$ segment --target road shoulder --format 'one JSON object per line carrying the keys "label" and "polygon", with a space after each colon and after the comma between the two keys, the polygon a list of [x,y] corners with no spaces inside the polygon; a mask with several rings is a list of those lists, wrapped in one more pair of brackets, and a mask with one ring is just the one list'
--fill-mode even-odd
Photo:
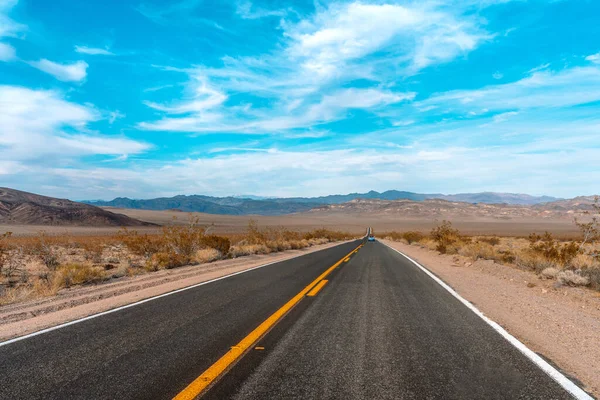
{"label": "road shoulder", "polygon": [[600,393],[600,313],[600,296],[590,290],[567,287],[555,288],[551,282],[541,280],[533,273],[502,265],[489,261],[480,261],[471,264],[463,257],[442,255],[424,248],[392,241],[382,240],[382,242],[406,254],[420,263],[443,280],[490,318],[498,323],[534,351],[550,360],[566,374],[581,381],[583,387],[598,397]]}

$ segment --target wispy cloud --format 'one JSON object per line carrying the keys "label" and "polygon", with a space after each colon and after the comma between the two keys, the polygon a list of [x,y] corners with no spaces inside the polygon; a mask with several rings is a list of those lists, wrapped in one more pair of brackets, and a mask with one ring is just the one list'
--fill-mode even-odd
{"label": "wispy cloud", "polygon": [[[7,14],[14,6],[18,2],[15,0],[0,0],[0,40],[1,40],[5,37],[15,37],[20,33],[26,30],[26,26],[16,22],[9,18]],[[14,47],[9,44],[0,41],[0,60],[5,62],[16,60],[16,51]]]}
{"label": "wispy cloud", "polygon": [[111,137],[90,132],[86,125],[101,118],[101,114],[93,108],[76,104],[65,100],[58,92],[50,91],[34,90],[16,86],[0,86],[0,127],[0,145],[3,149],[3,159],[15,162],[26,162],[32,165],[42,163],[52,163],[57,157],[61,162],[91,155],[110,155],[137,154],[150,148],[148,144],[120,137]]}
{"label": "wispy cloud", "polygon": [[488,86],[484,88],[475,90],[458,90],[438,94],[418,103],[417,107],[441,107],[448,112],[454,111],[459,112],[485,109],[495,111],[518,109],[551,108],[565,107],[594,102],[600,100],[600,67],[572,67],[559,71],[551,71],[547,70],[535,72],[527,77],[515,82],[505,84]]}
{"label": "wispy cloud", "polygon": [[0,61],[11,61],[16,59],[16,53],[15,48],[7,44],[3,43],[0,42]]}
{"label": "wispy cloud", "polygon": [[35,62],[28,62],[31,66],[55,77],[56,79],[67,82],[81,82],[86,78],[88,65],[85,61],[80,61],[70,64],[61,64],[46,59],[42,59]]}
{"label": "wispy cloud", "polygon": [[600,52],[595,54],[590,55],[585,58],[586,60],[592,62],[596,64],[600,64]]}
{"label": "wispy cloud", "polygon": [[236,12],[241,18],[246,19],[257,19],[269,17],[282,17],[287,15],[288,11],[284,9],[279,9],[273,10],[261,8],[254,5],[249,1],[241,1],[237,3]]}
{"label": "wispy cloud", "polygon": [[[471,51],[493,37],[475,17],[442,7],[436,2],[396,4],[369,4],[355,2],[351,3],[333,3],[325,7],[317,7],[316,13],[297,22],[282,21],[282,47],[275,52],[252,57],[224,57],[222,68],[198,66],[183,71],[189,75],[189,83],[183,100],[162,104],[149,100],[145,104],[166,114],[161,120],[139,123],[141,129],[190,132],[287,133],[292,129],[307,129],[346,117],[345,111],[354,108],[372,112],[380,106],[414,99],[416,93],[392,91],[385,86],[398,79],[398,75],[410,76],[431,65],[447,62]],[[255,99],[241,103],[233,101],[234,95],[247,94]],[[250,3],[240,3],[237,11],[247,14],[254,9]],[[363,78],[371,84],[353,88],[351,82]],[[385,58],[371,57],[377,52],[386,54]]]}
{"label": "wispy cloud", "polygon": [[97,48],[85,46],[81,46],[77,45],[74,48],[77,53],[91,55],[115,55],[114,53],[106,49],[102,48]]}

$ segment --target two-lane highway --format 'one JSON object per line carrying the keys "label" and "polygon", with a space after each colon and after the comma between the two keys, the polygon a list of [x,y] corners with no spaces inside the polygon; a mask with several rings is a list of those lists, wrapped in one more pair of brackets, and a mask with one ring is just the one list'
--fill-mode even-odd
{"label": "two-lane highway", "polygon": [[[206,399],[424,399],[569,399],[571,395],[481,318],[409,260],[379,242],[356,241],[224,279],[87,321],[0,347],[0,398],[57,398],[119,398],[193,398],[198,388]],[[220,380],[211,375],[217,370]]]}
{"label": "two-lane highway", "polygon": [[359,240],[257,269],[69,326],[0,347],[0,399],[169,399],[176,395],[234,345],[317,277],[359,245]]}

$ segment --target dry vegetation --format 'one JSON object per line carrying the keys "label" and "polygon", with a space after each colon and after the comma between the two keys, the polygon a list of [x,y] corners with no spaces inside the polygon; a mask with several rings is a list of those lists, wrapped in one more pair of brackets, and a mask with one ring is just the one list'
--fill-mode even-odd
{"label": "dry vegetation", "polygon": [[581,232],[580,238],[576,240],[560,240],[547,231],[541,235],[534,233],[525,238],[515,238],[491,236],[464,236],[447,221],[442,222],[427,235],[415,231],[401,232],[390,232],[379,234],[377,236],[396,241],[400,241],[425,247],[443,254],[458,254],[469,258],[474,261],[481,259],[495,261],[501,264],[511,265],[533,271],[539,275],[541,279],[555,279],[559,285],[587,286],[600,291],[600,218],[600,202],[596,197],[590,219],[586,222],[575,219],[574,223]]}
{"label": "dry vegetation", "polygon": [[246,232],[224,236],[211,235],[205,226],[200,225],[198,219],[191,217],[187,225],[172,224],[164,227],[160,233],[143,233],[123,227],[116,235],[90,236],[71,236],[67,235],[51,236],[41,231],[35,237],[13,237],[10,233],[0,234],[0,305],[55,294],[62,289],[76,285],[97,283],[116,278],[183,266],[213,262],[217,260],[257,254],[265,254],[292,249],[300,249],[319,244],[348,239],[354,235],[343,232],[321,229],[300,233],[282,227],[261,229],[254,220],[249,222]]}

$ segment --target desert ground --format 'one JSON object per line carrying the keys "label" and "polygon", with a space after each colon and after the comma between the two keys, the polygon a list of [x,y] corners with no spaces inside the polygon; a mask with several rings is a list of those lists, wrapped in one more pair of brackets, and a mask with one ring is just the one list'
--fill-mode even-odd
{"label": "desert ground", "polygon": [[[338,212],[321,211],[279,216],[241,216],[188,213],[177,211],[158,211],[112,208],[105,209],[144,221],[162,225],[170,224],[181,225],[187,224],[191,216],[199,219],[199,223],[206,226],[211,226],[210,231],[215,234],[233,234],[243,232],[247,227],[250,220],[256,221],[259,226],[267,228],[285,227],[291,230],[306,231],[323,227],[358,234],[364,233],[367,227],[372,227],[375,232],[402,231],[413,231],[428,232],[442,220],[447,219],[464,234],[475,235],[524,236],[534,232],[541,233],[548,231],[560,237],[573,237],[579,232],[572,219],[564,216],[552,218],[520,217],[459,217],[446,215],[415,217],[413,216],[363,213],[349,214]],[[68,234],[75,235],[111,235],[118,231],[119,227],[92,227],[24,225],[0,225],[0,233],[11,232],[15,235],[34,235],[41,231],[56,235]],[[135,229],[141,232],[158,232],[160,227],[140,227]]]}

